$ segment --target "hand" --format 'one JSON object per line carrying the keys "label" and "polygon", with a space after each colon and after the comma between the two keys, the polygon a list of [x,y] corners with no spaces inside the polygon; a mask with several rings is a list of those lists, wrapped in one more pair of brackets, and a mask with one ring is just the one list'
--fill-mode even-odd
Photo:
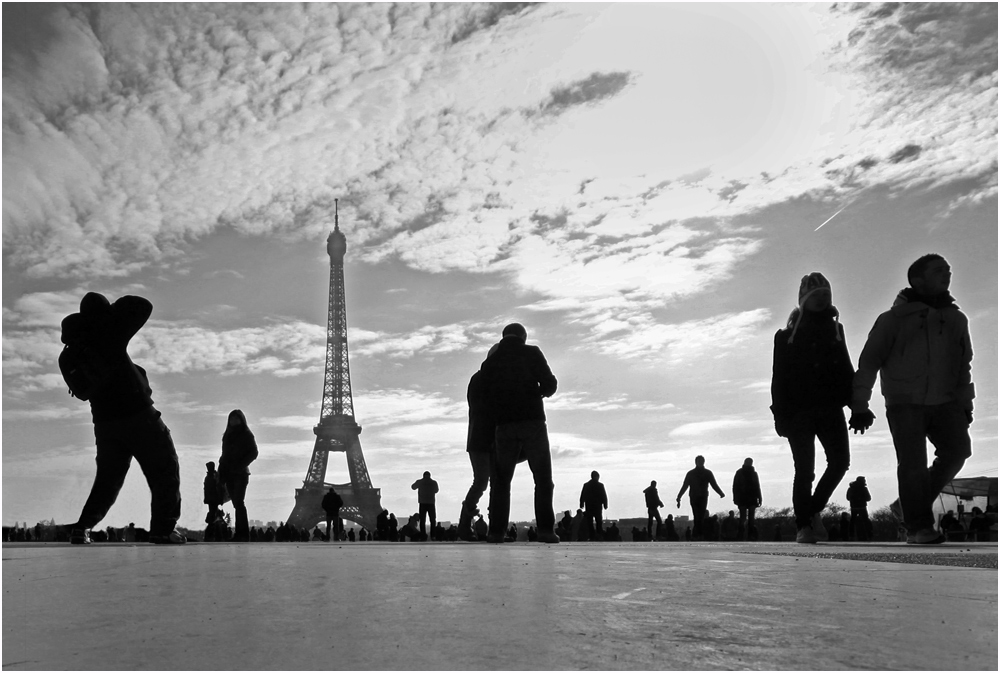
{"label": "hand", "polygon": [[853,430],[855,435],[859,432],[863,435],[873,424],[876,416],[868,409],[863,410],[857,410],[852,412],[849,422],[849,427]]}
{"label": "hand", "polygon": [[677,508],[679,509],[681,505],[680,499],[677,499],[676,504]]}

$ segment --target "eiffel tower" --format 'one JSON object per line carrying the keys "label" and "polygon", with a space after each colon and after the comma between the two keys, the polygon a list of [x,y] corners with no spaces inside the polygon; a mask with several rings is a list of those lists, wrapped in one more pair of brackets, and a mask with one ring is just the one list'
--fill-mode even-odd
{"label": "eiffel tower", "polygon": [[[316,442],[302,488],[296,489],[294,507],[287,521],[299,528],[311,528],[327,518],[320,502],[331,485],[345,502],[340,511],[341,517],[355,522],[370,530],[375,530],[376,518],[381,511],[380,490],[372,486],[359,439],[362,428],[355,421],[349,368],[344,274],[344,259],[346,252],[346,237],[339,229],[339,218],[335,199],[335,228],[327,240],[327,250],[331,259],[325,375],[322,408],[319,422],[314,428]],[[325,482],[329,452],[346,452],[350,483],[332,484]]]}

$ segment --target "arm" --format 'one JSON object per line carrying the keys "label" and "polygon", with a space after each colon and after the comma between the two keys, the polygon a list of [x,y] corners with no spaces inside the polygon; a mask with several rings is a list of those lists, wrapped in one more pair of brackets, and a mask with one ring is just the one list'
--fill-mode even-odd
{"label": "arm", "polygon": [[539,385],[539,392],[542,397],[549,397],[555,393],[557,389],[557,382],[549,367],[545,358],[540,349],[535,346],[534,351],[536,356],[533,360],[533,373]]}
{"label": "arm", "polygon": [[601,489],[604,510],[608,508],[608,499],[605,487],[602,484]]}
{"label": "arm", "polygon": [[779,330],[775,335],[773,348],[771,394],[772,404],[770,408],[773,415],[776,433],[780,436],[785,436],[785,425],[788,415],[788,379],[790,374],[788,361],[785,353],[787,346],[783,337],[783,330]]}
{"label": "arm", "polygon": [[961,351],[961,367],[959,375],[957,395],[958,398],[969,413],[971,420],[971,413],[973,409],[975,394],[975,390],[971,374],[971,364],[973,357],[973,349],[967,319],[962,315],[964,322],[964,328],[960,343]]}
{"label": "arm", "polygon": [[676,499],[678,506],[682,497],[687,490],[689,486],[689,478],[686,476],[682,487],[678,493]]}
{"label": "arm", "polygon": [[714,477],[714,474],[709,471],[709,482],[711,486],[719,496],[724,498],[725,494],[719,487]]}
{"label": "arm", "polygon": [[858,366],[852,381],[852,394],[851,405],[852,411],[859,412],[868,410],[874,384],[879,371],[888,357],[893,343],[894,319],[891,312],[886,312],[879,316],[869,334],[867,340],[859,357]]}

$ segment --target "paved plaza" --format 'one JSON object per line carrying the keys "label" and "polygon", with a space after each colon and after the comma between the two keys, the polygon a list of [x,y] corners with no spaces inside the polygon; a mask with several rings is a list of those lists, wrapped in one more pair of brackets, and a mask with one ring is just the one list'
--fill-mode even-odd
{"label": "paved plaza", "polygon": [[76,669],[458,670],[663,669],[898,669],[997,670],[997,543],[978,543],[916,548],[902,544],[672,543],[455,544],[449,543],[326,543],[192,544],[177,547],[142,544],[96,544],[80,547],[57,543],[3,544],[3,670]]}

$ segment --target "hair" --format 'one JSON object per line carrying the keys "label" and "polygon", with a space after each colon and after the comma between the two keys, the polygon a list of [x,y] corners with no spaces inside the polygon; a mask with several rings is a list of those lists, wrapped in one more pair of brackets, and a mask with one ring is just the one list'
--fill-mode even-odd
{"label": "hair", "polygon": [[596,471],[592,471],[591,473],[591,477],[595,479],[599,478],[600,474]]}
{"label": "hair", "polygon": [[928,267],[932,262],[940,260],[944,261],[943,255],[935,253],[930,253],[922,256],[911,264],[907,271],[907,281],[912,285],[913,278],[921,278]]}
{"label": "hair", "polygon": [[502,336],[505,337],[509,335],[513,335],[518,336],[523,339],[526,339],[527,335],[526,329],[519,323],[511,323],[504,327],[502,331]]}

